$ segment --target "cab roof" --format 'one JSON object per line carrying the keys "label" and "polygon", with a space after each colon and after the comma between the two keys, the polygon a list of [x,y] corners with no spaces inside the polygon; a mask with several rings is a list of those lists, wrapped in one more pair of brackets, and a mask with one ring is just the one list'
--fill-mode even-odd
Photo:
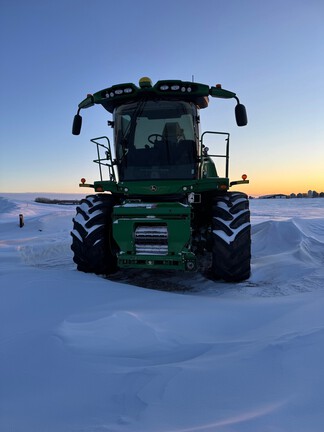
{"label": "cab roof", "polygon": [[96,104],[100,104],[108,111],[112,114],[115,108],[123,104],[143,100],[156,100],[160,99],[169,100],[178,100],[191,102],[200,108],[207,108],[210,96],[224,98],[232,98],[236,96],[235,93],[222,89],[220,85],[213,87],[200,83],[177,80],[160,80],[154,86],[149,78],[145,77],[140,79],[138,87],[132,83],[117,84],[99,91],[92,95],[90,94],[78,105],[79,109],[87,108]]}

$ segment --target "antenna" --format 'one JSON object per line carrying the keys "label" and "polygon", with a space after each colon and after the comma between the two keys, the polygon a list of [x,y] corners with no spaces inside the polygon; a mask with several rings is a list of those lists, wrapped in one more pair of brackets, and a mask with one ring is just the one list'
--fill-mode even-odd
{"label": "antenna", "polygon": [[192,75],[192,82],[194,82],[194,75]]}

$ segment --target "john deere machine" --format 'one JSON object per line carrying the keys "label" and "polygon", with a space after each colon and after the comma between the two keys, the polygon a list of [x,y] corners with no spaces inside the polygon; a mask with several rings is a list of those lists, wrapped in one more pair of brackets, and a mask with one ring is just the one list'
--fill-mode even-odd
{"label": "john deere machine", "polygon": [[[249,183],[244,174],[241,180],[229,182],[229,134],[221,132],[206,132],[200,135],[200,110],[208,107],[210,97],[236,100],[235,111],[237,126],[247,125],[246,111],[235,93],[224,89],[219,85],[213,86],[177,80],[162,80],[153,85],[149,78],[141,78],[138,86],[131,83],[115,85],[88,96],[80,103],[73,124],[73,135],[80,135],[82,120],[80,111],[99,104],[113,116],[107,123],[113,128],[113,149],[108,137],[100,137],[91,140],[97,147],[97,158],[93,161],[99,165],[100,179],[90,184],[81,178],[80,186],[92,188],[95,192],[82,200],[77,208],[72,233],[72,249],[78,270],[106,275],[126,268],[194,271],[200,268],[201,257],[210,256],[210,272],[214,278],[230,281],[240,281],[248,278],[250,274],[251,238],[249,203],[246,193],[228,191],[233,185]],[[224,139],[224,153],[211,155],[205,141],[211,133]],[[225,175],[219,176],[215,161],[223,157]]]}

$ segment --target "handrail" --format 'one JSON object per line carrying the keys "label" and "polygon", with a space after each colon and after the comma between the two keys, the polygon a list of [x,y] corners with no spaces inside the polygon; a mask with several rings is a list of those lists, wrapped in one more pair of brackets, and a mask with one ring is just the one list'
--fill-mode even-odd
{"label": "handrail", "polygon": [[[92,143],[96,144],[97,150],[97,154],[98,158],[94,160],[93,161],[93,162],[99,164],[100,180],[103,181],[102,168],[100,167],[105,166],[109,167],[108,168],[108,172],[110,181],[115,181],[116,183],[116,176],[114,167],[115,163],[112,159],[111,147],[109,138],[105,136],[101,136],[101,137],[94,138],[89,141],[94,142]],[[105,157],[102,157],[101,153],[100,152],[100,147],[104,149],[105,149]],[[96,142],[99,140],[107,140],[107,145],[105,145],[99,142]],[[103,162],[103,161],[107,161],[108,162]]]}
{"label": "handrail", "polygon": [[230,134],[226,132],[225,132],[205,131],[201,136],[201,159],[202,161],[204,156],[203,151],[204,146],[203,141],[203,139],[206,134],[224,135],[228,136],[225,138],[226,144],[226,152],[227,153],[218,155],[219,154],[209,154],[206,156],[213,157],[219,157],[226,158],[225,167],[225,177],[229,177],[229,144]]}

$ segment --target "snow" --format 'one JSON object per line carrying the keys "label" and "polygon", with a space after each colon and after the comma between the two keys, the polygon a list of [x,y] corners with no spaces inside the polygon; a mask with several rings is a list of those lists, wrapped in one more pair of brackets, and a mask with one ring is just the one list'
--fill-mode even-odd
{"label": "snow", "polygon": [[[252,275],[249,280],[238,284],[213,282],[198,274],[133,272],[108,279],[76,271],[70,249],[70,232],[76,206],[50,205],[33,202],[30,195],[2,195],[0,204],[0,430],[20,432],[122,432],[192,432],[197,431],[254,432],[319,432],[323,430],[324,368],[324,199],[252,200]],[[24,214],[25,226],[20,229],[18,215]]]}

